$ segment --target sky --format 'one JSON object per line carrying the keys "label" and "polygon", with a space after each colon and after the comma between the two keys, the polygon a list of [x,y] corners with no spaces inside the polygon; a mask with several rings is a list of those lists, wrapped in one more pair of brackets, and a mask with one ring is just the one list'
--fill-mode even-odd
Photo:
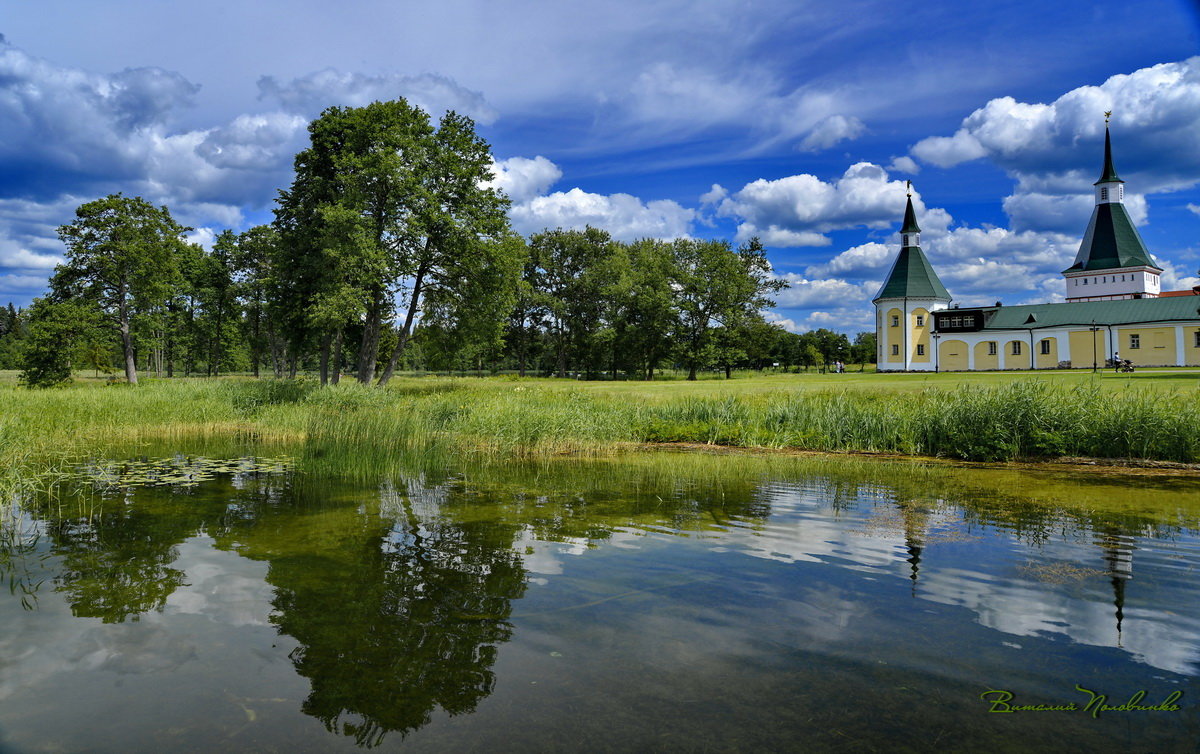
{"label": "sky", "polygon": [[597,226],[618,237],[762,239],[776,274],[790,284],[767,317],[796,332],[824,327],[852,334],[873,327],[873,298],[896,255],[907,180],[911,180],[925,252],[956,302],[965,305],[1062,301],[1062,272],[1073,260],[1093,205],[1092,186],[1101,170],[1105,111],[1111,110],[1114,162],[1126,185],[1126,204],[1163,272],[1164,291],[1200,284],[1200,3],[1178,0],[953,3],[801,0],[438,0],[352,0],[338,4],[312,0],[106,0],[6,1],[0,16],[0,301],[23,306],[41,294],[64,249],[55,232],[83,202],[119,191],[166,205],[203,245],[226,227],[238,231],[268,221],[277,191],[290,185],[292,158],[307,142],[306,124],[327,107],[403,97],[438,116],[448,109],[471,116],[494,152],[496,184],[510,195],[512,226],[526,235],[547,228]]}

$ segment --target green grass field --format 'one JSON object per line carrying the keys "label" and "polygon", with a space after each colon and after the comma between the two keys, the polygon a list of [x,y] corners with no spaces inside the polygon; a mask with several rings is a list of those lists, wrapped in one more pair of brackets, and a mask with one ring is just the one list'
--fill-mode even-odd
{"label": "green grass field", "polygon": [[1078,372],[909,374],[844,373],[738,374],[734,379],[592,382],[540,378],[400,377],[383,390],[348,383],[321,390],[311,378],[292,381],[238,377],[159,380],[147,377],[137,388],[82,375],[65,387],[41,390],[20,388],[15,373],[0,373],[0,487],[32,478],[49,464],[118,443],[194,438],[231,438],[249,442],[301,442],[331,459],[354,464],[367,456],[440,451],[501,457],[570,453],[603,454],[647,443],[694,443],[743,447],[895,453],[988,461],[1082,456],[1200,462],[1200,370],[1161,369],[1126,374]]}

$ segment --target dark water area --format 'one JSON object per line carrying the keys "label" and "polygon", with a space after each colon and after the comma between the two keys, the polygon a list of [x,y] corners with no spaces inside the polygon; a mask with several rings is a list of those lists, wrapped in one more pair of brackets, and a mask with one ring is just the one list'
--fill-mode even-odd
{"label": "dark water area", "polygon": [[1200,478],[977,468],[908,463],[657,454],[606,459],[470,465],[443,459],[337,475],[299,449],[295,458],[214,462],[230,449],[192,448],[191,455],[148,449],[109,456],[115,461],[85,467],[86,480],[8,509],[0,533],[0,692],[0,751],[386,751],[1195,751],[1200,735]]}

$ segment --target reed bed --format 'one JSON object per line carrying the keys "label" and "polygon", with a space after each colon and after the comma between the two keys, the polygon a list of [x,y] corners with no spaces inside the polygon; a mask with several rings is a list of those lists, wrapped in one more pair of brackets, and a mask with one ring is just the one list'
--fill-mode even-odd
{"label": "reed bed", "polygon": [[311,382],[238,379],[149,381],[142,386],[82,386],[53,390],[0,389],[0,493],[11,490],[47,462],[121,443],[191,437],[231,437],[260,442],[303,442],[309,453],[350,464],[356,455],[448,453],[509,458],[566,454],[605,455],[643,443],[685,443],[824,451],[869,451],[987,461],[1081,456],[1200,462],[1200,391],[1158,391],[1133,386],[1121,391],[1103,390],[1096,382],[1066,386],[1029,378],[998,385],[937,387],[906,393],[864,389],[788,391],[639,398],[633,395],[510,380],[409,379],[383,390],[352,384],[323,389]]}

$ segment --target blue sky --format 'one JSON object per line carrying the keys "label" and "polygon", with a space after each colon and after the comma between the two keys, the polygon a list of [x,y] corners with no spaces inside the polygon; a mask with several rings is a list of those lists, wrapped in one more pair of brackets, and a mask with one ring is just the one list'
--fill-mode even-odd
{"label": "blue sky", "polygon": [[497,160],[497,183],[513,197],[513,225],[526,234],[548,227],[602,226],[617,236],[763,238],[777,273],[792,284],[771,316],[795,331],[825,326],[848,332],[870,329],[872,298],[894,256],[906,180],[913,180],[925,250],[955,299],[966,304],[1062,300],[1061,270],[1073,259],[1092,204],[1091,185],[1100,172],[1104,110],[1112,110],[1116,167],[1127,182],[1127,203],[1170,288],[1200,285],[1200,10],[1194,1],[948,3],[681,0],[352,2],[195,0],[186,4],[153,0],[44,0],[6,4],[0,27],[0,300],[24,305],[40,293],[62,250],[54,231],[80,203],[119,190],[165,204],[205,242],[224,227],[239,230],[268,220],[275,192],[290,182],[291,158],[305,143],[305,123],[330,104],[354,105],[402,96],[437,114],[449,108],[475,117]]}

